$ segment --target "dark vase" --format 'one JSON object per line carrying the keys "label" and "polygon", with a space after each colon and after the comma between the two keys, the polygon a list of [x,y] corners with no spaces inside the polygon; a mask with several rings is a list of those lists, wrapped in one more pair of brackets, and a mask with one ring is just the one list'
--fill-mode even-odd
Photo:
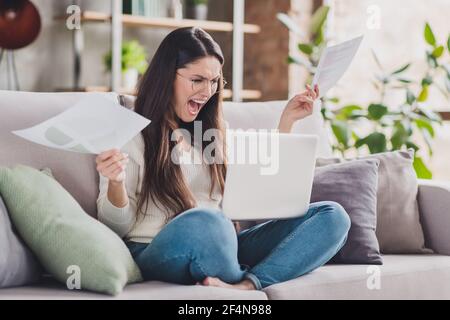
{"label": "dark vase", "polygon": [[188,6],[186,8],[186,17],[189,19],[203,20],[207,20],[208,10],[208,6],[205,4],[198,4],[200,5]]}

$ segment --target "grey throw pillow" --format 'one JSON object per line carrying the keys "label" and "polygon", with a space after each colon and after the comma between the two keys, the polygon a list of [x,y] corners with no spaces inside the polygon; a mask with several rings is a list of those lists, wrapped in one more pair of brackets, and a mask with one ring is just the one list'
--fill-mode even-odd
{"label": "grey throw pillow", "polygon": [[41,269],[34,256],[17,235],[14,231],[5,205],[0,194],[0,288],[18,286],[33,283],[39,280],[41,272]]}
{"label": "grey throw pillow", "polygon": [[[399,253],[403,254],[410,253],[432,253],[432,250],[425,248],[423,230],[420,221],[417,199],[418,189],[418,181],[413,167],[414,153],[414,149],[406,151],[399,151],[376,154],[365,157],[360,157],[355,159],[378,159],[380,163],[378,177],[377,206],[377,226],[376,233],[380,246],[381,253],[392,254]],[[329,159],[318,159],[316,163],[319,166],[353,160],[349,159],[345,160],[337,158]]]}
{"label": "grey throw pillow", "polygon": [[326,201],[334,201],[342,205],[349,215],[351,220],[351,227],[349,231],[346,243],[331,261],[332,263],[355,264],[382,264],[378,241],[375,233],[376,227],[376,214],[378,174],[378,168],[380,161],[375,159],[366,159],[316,168],[312,190],[311,198],[311,202]]}

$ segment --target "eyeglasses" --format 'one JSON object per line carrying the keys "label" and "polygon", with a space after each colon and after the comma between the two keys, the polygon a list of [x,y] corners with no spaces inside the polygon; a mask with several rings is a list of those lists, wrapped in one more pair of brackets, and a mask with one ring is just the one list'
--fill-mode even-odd
{"label": "eyeglasses", "polygon": [[219,88],[219,83],[220,79],[214,80],[209,80],[205,78],[200,78],[197,76],[191,76],[194,78],[189,78],[185,76],[184,76],[177,72],[178,75],[183,78],[190,81],[191,82],[192,90],[195,91],[200,91],[206,88],[210,85],[211,87],[211,93],[214,94],[219,92],[224,88],[227,83],[222,77],[222,89]]}

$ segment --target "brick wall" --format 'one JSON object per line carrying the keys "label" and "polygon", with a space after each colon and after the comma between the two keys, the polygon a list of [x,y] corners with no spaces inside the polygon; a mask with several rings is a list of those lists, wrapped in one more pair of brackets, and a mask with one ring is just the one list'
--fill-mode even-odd
{"label": "brick wall", "polygon": [[289,32],[276,18],[277,12],[288,12],[290,9],[290,0],[246,0],[245,17],[247,23],[257,24],[261,27],[261,31],[258,35],[251,34],[245,35],[244,82],[244,88],[249,89],[256,89],[262,92],[262,100],[270,100],[287,99],[289,88],[289,67],[286,61],[289,50]]}

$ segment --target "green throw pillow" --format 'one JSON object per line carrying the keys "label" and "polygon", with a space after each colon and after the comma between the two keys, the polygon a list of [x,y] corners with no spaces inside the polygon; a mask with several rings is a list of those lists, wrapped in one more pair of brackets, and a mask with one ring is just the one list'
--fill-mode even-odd
{"label": "green throw pillow", "polygon": [[127,283],[137,282],[142,280],[139,269],[122,239],[107,227],[87,214],[70,194],[55,180],[48,175],[30,167],[19,165],[12,169],[0,166],[0,192],[9,210],[13,223],[24,240],[48,272],[71,289],[79,287],[83,289],[115,295],[119,294]]}

